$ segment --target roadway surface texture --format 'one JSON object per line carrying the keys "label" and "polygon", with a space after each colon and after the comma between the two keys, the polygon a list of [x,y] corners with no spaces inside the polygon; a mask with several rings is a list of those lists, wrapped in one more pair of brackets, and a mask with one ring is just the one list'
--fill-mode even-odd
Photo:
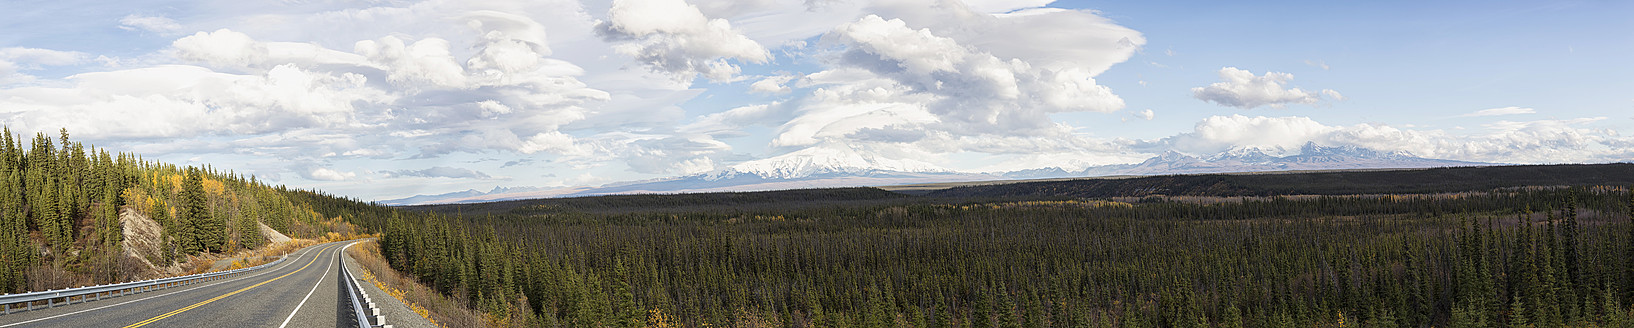
{"label": "roadway surface texture", "polygon": [[[342,262],[342,248],[353,241],[315,245],[290,254],[283,263],[239,277],[95,301],[0,315],[0,328],[19,327],[358,327],[339,278]],[[402,306],[395,299],[388,296],[374,298],[378,302]],[[400,325],[391,319],[403,321],[404,317],[388,318],[387,324]]]}

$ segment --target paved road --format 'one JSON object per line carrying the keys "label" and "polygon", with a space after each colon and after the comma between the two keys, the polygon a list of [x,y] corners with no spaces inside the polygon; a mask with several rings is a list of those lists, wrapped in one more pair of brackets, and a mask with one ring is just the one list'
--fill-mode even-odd
{"label": "paved road", "polygon": [[319,327],[355,326],[343,287],[339,283],[341,250],[350,241],[315,245],[290,254],[287,260],[279,265],[230,279],[90,302],[4,315],[0,315],[0,328],[17,327]]}

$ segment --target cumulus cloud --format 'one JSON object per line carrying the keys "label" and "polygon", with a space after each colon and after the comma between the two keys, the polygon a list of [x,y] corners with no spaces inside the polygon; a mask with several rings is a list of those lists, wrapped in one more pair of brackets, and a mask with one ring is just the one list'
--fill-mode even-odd
{"label": "cumulus cloud", "polygon": [[1223,81],[1192,89],[1193,97],[1206,102],[1212,102],[1220,105],[1245,109],[1267,106],[1274,108],[1282,108],[1289,104],[1314,104],[1325,98],[1337,100],[1345,99],[1336,90],[1324,89],[1314,93],[1297,88],[1285,89],[1285,84],[1294,78],[1292,74],[1276,72],[1267,72],[1260,76],[1255,76],[1252,72],[1232,67],[1226,67],[1217,72]]}
{"label": "cumulus cloud", "polygon": [[1500,116],[1507,115],[1530,114],[1535,113],[1535,110],[1531,108],[1519,107],[1510,106],[1512,107],[1507,107],[1486,109],[1462,115],[1459,116],[1464,117]]}
{"label": "cumulus cloud", "polygon": [[[776,128],[770,144],[777,149],[792,150],[836,143],[849,144],[881,158],[934,160],[951,153],[984,153],[1011,156],[1031,151],[1078,155],[1120,152],[1108,142],[1075,135],[1073,127],[1053,121],[1049,115],[1066,112],[1113,112],[1124,108],[1123,100],[1093,78],[1113,65],[1125,61],[1146,42],[1140,34],[1086,10],[1041,9],[1018,3],[966,5],[961,2],[907,0],[866,3],[858,16],[844,20],[854,2],[835,2],[807,8],[822,18],[773,13],[744,20],[746,26],[773,26],[771,20],[797,25],[826,20],[832,22],[816,44],[792,43],[781,34],[751,34],[814,53],[792,54],[807,57],[822,68],[815,72],[767,78],[749,85],[750,92],[794,94],[789,98],[766,104],[744,106],[699,117],[676,131],[718,138],[745,136],[748,127],[763,126]],[[713,153],[705,156],[718,163],[733,158]]]}
{"label": "cumulus cloud", "polygon": [[1620,136],[1613,130],[1590,128],[1591,123],[1603,121],[1604,117],[1579,118],[1566,120],[1502,121],[1486,125],[1484,129],[1470,133],[1456,134],[1443,130],[1420,130],[1375,123],[1365,123],[1346,126],[1326,125],[1306,117],[1275,117],[1233,115],[1209,117],[1196,124],[1193,130],[1136,147],[1148,152],[1174,150],[1197,155],[1213,154],[1234,148],[1258,148],[1272,154],[1287,155],[1296,153],[1301,145],[1310,142],[1325,146],[1354,146],[1384,151],[1401,151],[1422,157],[1500,163],[1553,163],[1610,161],[1626,159],[1626,151],[1618,147],[1634,139]]}
{"label": "cumulus cloud", "polygon": [[13,114],[13,123],[31,129],[51,130],[60,127],[103,138],[188,137],[212,133],[257,134],[305,128],[335,128],[353,126],[359,105],[387,103],[392,97],[364,86],[365,77],[354,74],[333,74],[303,70],[293,65],[280,65],[260,74],[244,75],[221,73],[194,66],[162,66],[115,71],[78,74],[67,78],[71,84],[64,87],[35,87],[0,90],[0,106],[22,110]]}
{"label": "cumulus cloud", "polygon": [[341,181],[352,180],[357,176],[356,173],[338,171],[333,169],[320,167],[302,171],[302,177],[310,180],[323,181]]}
{"label": "cumulus cloud", "polygon": [[384,171],[383,173],[390,177],[412,177],[435,178],[474,179],[492,179],[491,176],[485,173],[469,169],[443,166],[437,166],[419,170],[396,170]]}
{"label": "cumulus cloud", "polygon": [[1144,120],[1153,120],[1155,117],[1155,112],[1150,109],[1144,109],[1144,110],[1130,114],[1134,117]]}
{"label": "cumulus cloud", "polygon": [[571,154],[575,155],[586,154],[587,150],[576,142],[576,138],[558,131],[550,131],[533,135],[523,142],[521,146],[517,147],[517,150],[525,154],[529,154],[537,152],[549,152],[561,154]]}
{"label": "cumulus cloud", "polygon": [[0,85],[29,82],[34,81],[36,77],[22,72],[41,69],[51,66],[68,66],[83,63],[89,58],[88,54],[77,52],[35,48],[17,47],[0,48]]}
{"label": "cumulus cloud", "polygon": [[757,125],[768,125],[773,126],[788,121],[790,108],[785,103],[774,102],[769,104],[761,104],[739,107],[716,113],[707,114],[678,129],[681,133],[708,135],[718,137],[734,137],[746,135],[743,131],[743,127]]}
{"label": "cumulus cloud", "polygon": [[754,63],[764,63],[771,59],[770,51],[733,28],[727,19],[706,17],[697,7],[682,0],[615,0],[608,12],[609,20],[598,25],[598,31],[606,40],[619,43],[617,50],[621,53],[632,56],[652,69],[673,74],[680,79],[688,81],[699,75],[715,81],[731,81],[742,69],[726,60],[731,59]]}
{"label": "cumulus cloud", "polygon": [[160,16],[149,16],[134,14],[121,18],[119,28],[129,31],[134,31],[138,30],[161,34],[170,34],[179,32],[184,28],[181,24],[172,19]]}
{"label": "cumulus cloud", "polygon": [[[1208,117],[1195,124],[1193,131],[1166,138],[1167,145],[1170,149],[1193,154],[1211,154],[1238,147],[1249,148],[1261,148],[1275,153],[1298,150],[1301,145],[1334,131],[1336,128],[1325,125],[1306,117],[1276,117],[1231,115]],[[1151,152],[1158,152],[1162,149],[1152,149]]]}
{"label": "cumulus cloud", "polygon": [[[518,178],[522,184],[547,185],[617,181],[706,172],[754,159],[761,152],[782,153],[841,143],[878,158],[957,163],[957,169],[1100,165],[1138,161],[1161,149],[1204,152],[1248,145],[1293,148],[1304,142],[1408,151],[1424,156],[1474,160],[1555,161],[1629,156],[1630,141],[1593,120],[1501,121],[1457,133],[1381,124],[1331,125],[1300,117],[1215,116],[1172,138],[1139,140],[1098,137],[1094,126],[1073,126],[1051,118],[1067,112],[1112,113],[1128,121],[1155,119],[1151,109],[1124,111],[1124,101],[1096,77],[1139,51],[1146,42],[1142,34],[1089,10],[1043,8],[1049,1],[945,1],[941,0],[811,1],[618,0],[587,4],[572,0],[508,1],[427,0],[423,1],[303,2],[282,10],[182,21],[134,14],[119,21],[119,28],[173,38],[150,46],[165,49],[119,61],[123,65],[44,81],[30,75],[89,62],[93,55],[28,48],[0,48],[0,114],[15,131],[69,129],[87,141],[124,150],[245,167],[262,176],[290,176],[315,181],[383,179],[382,183],[463,190],[461,180]],[[1240,70],[1236,80],[1223,75],[1214,103],[1245,108],[1342,100],[1338,91],[1293,89],[1290,75],[1273,72],[1260,76]],[[337,192],[379,195],[378,187],[335,183]],[[447,164],[472,162],[498,167],[484,172]],[[765,96],[762,103],[746,103],[737,90]],[[559,169],[577,172],[543,180],[540,173]],[[404,167],[414,162],[414,169],[372,172],[364,167]],[[697,76],[719,83],[693,90]],[[296,167],[264,161],[312,163]],[[723,112],[701,106],[730,105]]]}
{"label": "cumulus cloud", "polygon": [[225,29],[221,29],[211,32],[198,32],[190,36],[178,39],[171,44],[178,50],[178,55],[181,59],[201,62],[218,66],[243,67],[261,63],[266,60],[267,50],[265,45],[255,41],[246,34]]}
{"label": "cumulus cloud", "polygon": [[[903,19],[870,15],[832,30],[823,40],[844,47],[833,60],[831,68],[805,76],[800,85],[815,89],[800,103],[800,115],[781,127],[774,146],[803,146],[816,144],[824,139],[848,136],[876,136],[884,130],[855,134],[862,129],[882,129],[891,125],[895,131],[922,129],[951,132],[956,135],[1059,135],[1066,130],[1048,117],[1049,113],[1087,111],[1109,112],[1121,109],[1124,101],[1092,78],[1109,62],[1092,60],[1064,61],[1059,57],[1090,53],[1113,62],[1125,60],[1143,41],[1138,33],[1112,24],[1087,11],[1049,11],[1020,16],[999,16],[969,12],[965,7],[938,7],[971,15],[934,15],[918,17],[926,27],[915,28]],[[1060,41],[1046,44],[1015,43],[1009,40],[1028,39],[1034,34],[1065,35],[1062,30],[1085,27],[1110,33],[1064,47]],[[966,29],[946,29],[946,26],[976,25]],[[873,138],[877,140],[905,140],[901,138]]]}
{"label": "cumulus cloud", "polygon": [[[168,48],[138,67],[77,74],[50,85],[0,89],[0,107],[7,108],[8,125],[19,131],[67,129],[100,145],[133,147],[158,153],[239,154],[308,162],[318,159],[383,159],[423,152],[414,158],[429,158],[456,152],[499,152],[527,154],[543,151],[572,157],[586,153],[549,145],[550,136],[562,135],[561,126],[585,119],[590,111],[581,105],[610,98],[607,92],[591,88],[576,78],[586,71],[564,60],[552,58],[543,27],[529,17],[490,10],[463,10],[441,13],[429,22],[455,22],[454,29],[472,33],[444,38],[387,34],[332,48],[313,42],[280,42],[264,40],[228,27],[179,37]],[[85,54],[6,47],[0,55],[0,79],[13,80],[9,72],[84,61]],[[337,168],[316,169],[301,167],[287,169],[304,178],[326,181],[354,177]]]}
{"label": "cumulus cloud", "polygon": [[791,75],[776,75],[763,78],[753,83],[749,87],[749,91],[753,93],[778,94],[786,94],[793,90],[785,84],[795,77]]}

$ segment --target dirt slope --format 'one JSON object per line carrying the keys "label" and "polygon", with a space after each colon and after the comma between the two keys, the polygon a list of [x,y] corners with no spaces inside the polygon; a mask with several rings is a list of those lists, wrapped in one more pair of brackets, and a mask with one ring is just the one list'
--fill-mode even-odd
{"label": "dirt slope", "polygon": [[135,211],[128,207],[123,207],[120,212],[120,220],[123,227],[123,237],[122,246],[125,255],[136,259],[151,271],[157,268],[152,261],[161,258],[162,226],[157,222],[139,212]]}
{"label": "dirt slope", "polygon": [[291,238],[271,228],[263,223],[258,223],[261,234],[267,238],[272,244],[278,244],[291,241]]}

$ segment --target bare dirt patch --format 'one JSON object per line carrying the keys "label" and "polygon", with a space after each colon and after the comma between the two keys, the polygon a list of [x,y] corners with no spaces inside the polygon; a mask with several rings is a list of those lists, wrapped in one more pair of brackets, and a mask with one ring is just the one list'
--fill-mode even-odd
{"label": "bare dirt patch", "polygon": [[162,227],[159,223],[143,214],[128,207],[121,208],[119,217],[123,228],[123,240],[121,244],[125,256],[130,257],[145,267],[150,273],[158,268],[153,262],[162,260]]}
{"label": "bare dirt patch", "polygon": [[262,235],[266,237],[272,244],[278,244],[288,242],[292,239],[291,238],[277,231],[262,223],[256,222]]}

